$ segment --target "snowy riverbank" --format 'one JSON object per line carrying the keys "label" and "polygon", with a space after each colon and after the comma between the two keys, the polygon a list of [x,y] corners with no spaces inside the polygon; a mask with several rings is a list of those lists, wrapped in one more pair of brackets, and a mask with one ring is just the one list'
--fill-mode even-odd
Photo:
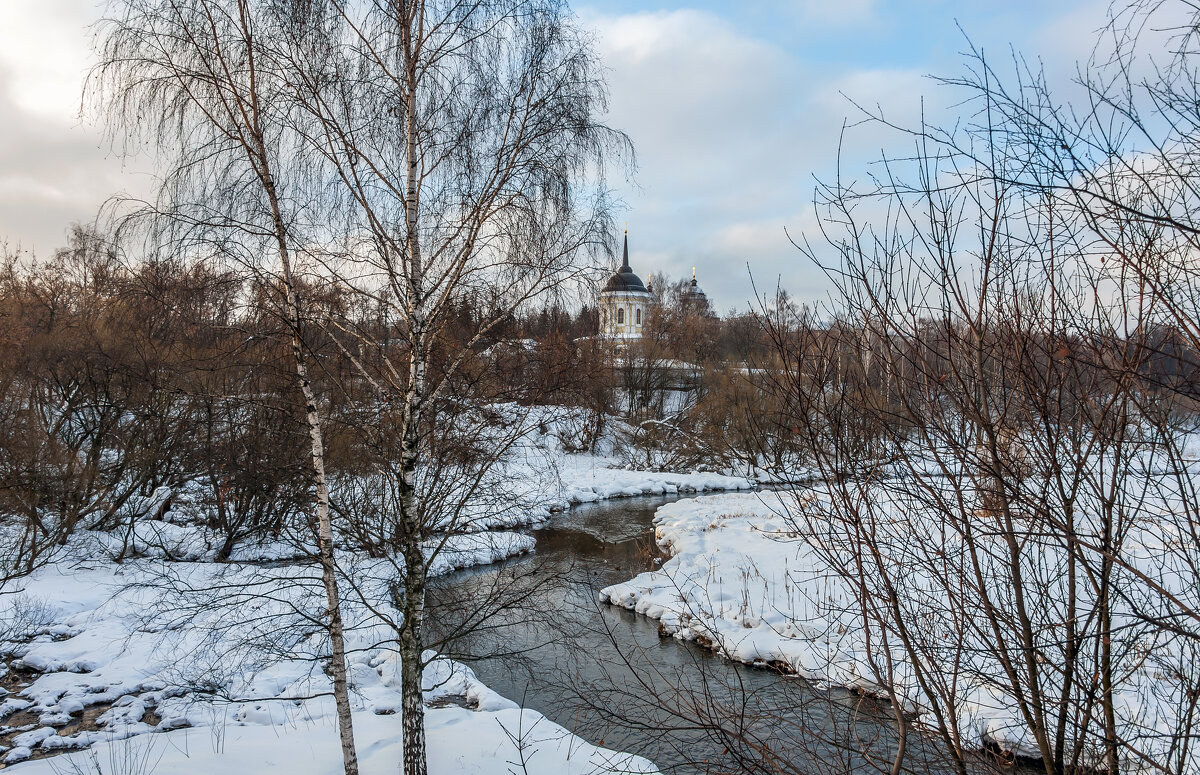
{"label": "snowy riverbank", "polygon": [[733,659],[748,663],[782,663],[789,670],[806,677],[874,689],[858,671],[856,655],[830,636],[821,612],[822,600],[844,602],[844,592],[831,581],[816,591],[797,584],[801,577],[813,575],[815,562],[807,548],[782,516],[787,510],[786,496],[764,493],[718,495],[677,501],[660,507],[655,518],[657,543],[670,557],[659,570],[643,573],[628,582],[604,588],[601,599],[659,620],[664,631],[680,639],[700,642]]}
{"label": "snowy riverbank", "polygon": [[[320,653],[320,638],[288,611],[311,614],[316,577],[308,569],[137,560],[119,565],[97,561],[42,569],[23,581],[21,593],[5,598],[5,621],[12,622],[6,649],[8,695],[3,703],[6,763],[95,744],[93,749],[14,765],[17,773],[51,773],[92,771],[92,755],[106,773],[114,761],[145,760],[146,766],[129,772],[209,773],[218,771],[339,773],[341,766],[329,682],[314,654]],[[430,772],[504,773],[522,754],[531,755],[530,773],[591,773],[612,766],[618,771],[653,772],[649,762],[592,746],[538,715],[490,691],[464,666],[440,660],[426,670]],[[393,773],[401,756],[400,700],[397,658],[386,648],[385,631],[366,622],[365,612],[351,605],[350,665],[356,734],[364,773]]]}
{"label": "snowy riverbank", "polygon": [[[284,544],[239,546],[229,563],[213,562],[218,540],[192,521],[184,507],[165,520],[140,519],[128,536],[80,530],[56,562],[11,585],[0,602],[5,695],[0,711],[0,761],[28,773],[92,772],[95,759],[106,773],[116,761],[144,761],[143,772],[200,773],[223,771],[338,773],[341,767],[329,681],[322,669],[323,637],[311,622],[319,620],[320,582],[311,566],[286,564],[297,548]],[[593,746],[545,718],[491,692],[466,666],[440,661],[426,670],[427,730],[431,773],[506,773],[524,759],[532,773],[652,772],[654,765],[642,759]],[[527,491],[543,487],[541,497],[509,524],[539,524],[570,505],[615,497],[750,487],[747,480],[708,473],[677,474],[613,469],[611,458],[550,451],[551,468],[530,465],[512,482]],[[402,752],[397,658],[388,648],[388,631],[361,606],[347,604],[355,726],[363,772],[394,772]],[[503,529],[458,535],[437,557],[434,573],[498,560],[534,549],[535,537]],[[373,574],[374,561],[341,552],[343,568],[360,584],[381,583],[385,573]],[[127,541],[135,559],[110,560]],[[42,757],[64,752],[70,759]]]}
{"label": "snowy riverbank", "polygon": [[[884,695],[877,670],[881,664],[879,632],[867,631],[853,591],[835,574],[797,528],[814,515],[789,520],[785,515],[797,509],[797,499],[781,492],[716,495],[677,501],[660,507],[655,518],[657,542],[671,556],[660,569],[603,589],[601,599],[659,620],[662,632],[707,646],[729,658],[751,664],[768,664],[819,681]],[[986,742],[1025,756],[1037,756],[1017,706],[994,678],[998,669],[988,659],[986,649],[967,644],[955,682],[956,706],[968,735],[965,745],[978,748]],[[1151,736],[1175,723],[1173,698],[1180,690],[1163,664],[1170,664],[1176,644],[1165,644],[1152,659],[1131,652],[1115,695],[1119,727],[1125,734]],[[935,588],[919,567],[896,570],[905,577],[908,598],[900,602],[927,611],[929,638],[951,643],[953,634],[920,596]],[[908,711],[921,711],[922,701],[902,649],[893,646],[894,682]],[[1130,535],[1125,546],[1131,557],[1162,558],[1169,533],[1142,530]],[[897,533],[893,556],[902,558],[901,543],[917,541],[945,542],[944,536]],[[803,502],[816,514],[820,503],[808,497]]]}

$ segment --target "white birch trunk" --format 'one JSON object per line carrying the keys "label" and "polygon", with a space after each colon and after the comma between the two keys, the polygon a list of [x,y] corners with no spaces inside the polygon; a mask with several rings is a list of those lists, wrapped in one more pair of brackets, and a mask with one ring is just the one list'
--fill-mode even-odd
{"label": "white birch trunk", "polygon": [[292,354],[298,382],[305,404],[305,417],[309,436],[315,488],[318,536],[318,554],[326,600],[326,624],[331,644],[330,670],[333,686],[345,775],[359,775],[349,698],[345,656],[344,627],[340,607],[340,598],[334,558],[328,484],[325,469],[322,427],[300,337],[301,314],[284,226],[276,192],[264,162],[261,173],[271,206],[275,231],[283,272],[288,321],[292,332]]}

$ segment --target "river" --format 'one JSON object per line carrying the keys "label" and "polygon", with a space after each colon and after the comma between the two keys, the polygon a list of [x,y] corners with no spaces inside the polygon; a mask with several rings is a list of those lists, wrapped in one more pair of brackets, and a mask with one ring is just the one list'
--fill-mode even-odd
{"label": "river", "polygon": [[[639,497],[582,505],[556,516],[535,534],[537,545],[534,554],[445,576],[433,586],[429,621],[441,623],[439,651],[470,664],[484,684],[596,744],[644,756],[669,773],[765,772],[850,773],[887,771],[897,742],[887,706],[843,689],[820,689],[801,679],[727,661],[694,644],[659,636],[656,620],[597,602],[598,590],[649,569],[662,559],[654,548],[652,519],[656,508],[676,497]],[[912,772],[942,773],[938,748],[910,735],[906,763]]]}

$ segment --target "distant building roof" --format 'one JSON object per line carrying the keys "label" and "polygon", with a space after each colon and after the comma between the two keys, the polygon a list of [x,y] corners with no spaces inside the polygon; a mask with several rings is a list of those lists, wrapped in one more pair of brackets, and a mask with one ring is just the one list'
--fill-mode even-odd
{"label": "distant building roof", "polygon": [[601,292],[629,292],[650,293],[642,281],[633,271],[629,264],[627,231],[624,239],[623,262],[618,272],[611,277]]}
{"label": "distant building roof", "polygon": [[695,271],[693,267],[693,276],[690,285],[683,295],[682,300],[685,307],[700,310],[705,310],[708,306],[707,296],[698,286]]}

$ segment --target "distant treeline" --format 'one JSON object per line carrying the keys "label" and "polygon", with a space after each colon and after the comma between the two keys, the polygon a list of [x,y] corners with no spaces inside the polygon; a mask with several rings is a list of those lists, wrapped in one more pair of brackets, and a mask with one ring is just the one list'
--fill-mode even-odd
{"label": "distant treeline", "polygon": [[[304,520],[311,487],[301,400],[295,388],[281,289],[212,262],[127,261],[99,235],[76,228],[69,247],[36,266],[8,260],[0,274],[0,513],[8,528],[8,573],[30,571],[80,526],[116,531],[171,507],[164,494],[188,488],[207,506],[196,517],[222,536],[221,558],[245,540],[282,535],[291,520]],[[510,315],[474,345],[454,384],[425,414],[431,454],[443,463],[471,456],[476,441],[456,434],[447,418],[486,404],[556,404],[581,408],[587,421],[567,451],[588,450],[610,429],[614,415],[628,419],[622,450],[628,463],[653,467],[770,468],[802,467],[832,432],[861,436],[863,453],[899,429],[918,427],[920,410],[952,390],[956,359],[975,351],[962,327],[927,321],[908,338],[881,336],[871,323],[823,322],[782,295],[754,311],[720,317],[681,304],[681,282],[663,287],[663,302],[648,316],[644,339],[617,347],[596,336],[597,311],[587,303],[573,309],[554,301]],[[1194,412],[1200,378],[1200,355],[1171,327],[1157,327],[1120,342],[1055,337],[1002,326],[986,333],[991,395],[1018,399],[1015,381],[1051,371],[1079,406],[1133,373],[1148,395],[1168,396],[1178,412]],[[360,476],[394,453],[388,408],[374,401],[349,353],[327,334],[330,326],[353,325],[402,355],[406,338],[375,310],[358,307],[334,285],[303,288],[310,315],[302,341],[315,362],[314,384],[327,423],[326,452],[331,476]],[[464,299],[439,333],[440,351],[457,352],[490,316]],[[688,390],[677,385],[681,372],[688,376]]]}

